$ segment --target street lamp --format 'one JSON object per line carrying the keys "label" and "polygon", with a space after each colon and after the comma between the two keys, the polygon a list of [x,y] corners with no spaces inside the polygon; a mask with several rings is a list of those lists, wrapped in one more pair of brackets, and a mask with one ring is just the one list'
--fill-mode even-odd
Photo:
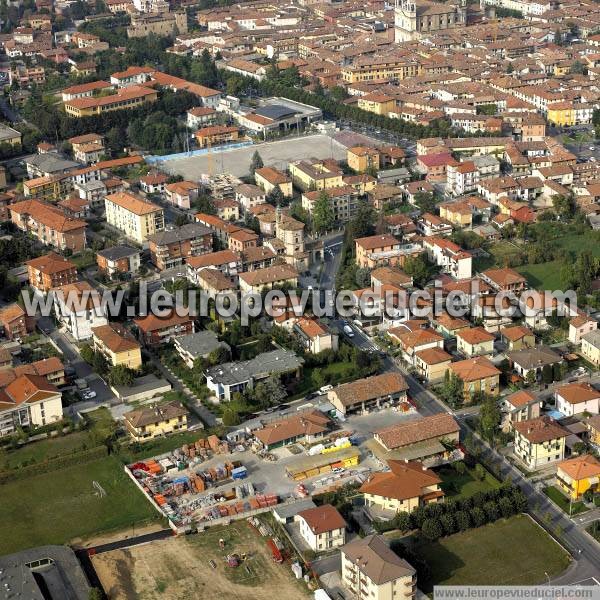
{"label": "street lamp", "polygon": [[544,573],[548,581],[548,585],[550,585],[550,579],[549,575],[547,571],[544,572]]}

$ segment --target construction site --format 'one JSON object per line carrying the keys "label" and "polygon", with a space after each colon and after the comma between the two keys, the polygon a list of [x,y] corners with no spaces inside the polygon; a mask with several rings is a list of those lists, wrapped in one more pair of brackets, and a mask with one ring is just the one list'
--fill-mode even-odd
{"label": "construction site", "polygon": [[272,597],[274,589],[288,600],[304,600],[312,596],[308,588],[313,583],[299,565],[293,552],[266,521],[244,519],[225,527],[217,526],[197,535],[181,536],[119,550],[115,550],[92,556],[92,563],[108,597],[129,600],[141,598],[175,600],[186,598],[225,598],[249,600],[265,600]]}

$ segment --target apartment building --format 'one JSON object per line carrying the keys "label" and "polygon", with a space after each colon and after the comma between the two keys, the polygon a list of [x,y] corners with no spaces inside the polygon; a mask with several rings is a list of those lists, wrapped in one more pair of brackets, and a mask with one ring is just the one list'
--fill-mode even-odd
{"label": "apartment building", "polygon": [[139,249],[128,247],[130,246],[118,245],[97,252],[96,257],[96,261],[100,272],[110,276],[127,273],[134,274],[138,271],[141,265],[141,254]]}
{"label": "apartment building", "polygon": [[8,340],[24,340],[28,333],[28,325],[27,316],[23,308],[18,303],[13,303],[0,308],[0,331]]}
{"label": "apartment building", "polygon": [[335,221],[339,223],[345,223],[353,219],[356,214],[361,203],[359,192],[354,187],[347,185],[339,186],[320,191],[310,191],[302,193],[302,207],[312,215],[316,204],[322,196],[326,196],[330,207],[333,213]]}
{"label": "apartment building", "polygon": [[442,271],[449,274],[456,279],[469,279],[472,275],[472,257],[471,253],[463,249],[453,242],[445,238],[437,237],[427,237],[423,239],[423,246],[426,251],[429,258],[436,264],[441,267]]}
{"label": "apartment building", "polygon": [[198,146],[202,148],[224,144],[238,140],[239,136],[239,128],[235,126],[214,125],[199,129],[194,133]]}
{"label": "apartment building", "polygon": [[121,192],[105,196],[105,206],[107,223],[121,231],[126,237],[140,244],[148,243],[148,238],[164,229],[164,218],[163,209],[149,201],[125,192]]}
{"label": "apartment building", "polygon": [[209,228],[199,223],[188,223],[177,228],[161,231],[148,237],[149,250],[152,263],[161,271],[184,263],[187,258],[212,252],[213,235]]}
{"label": "apartment building", "polygon": [[148,346],[154,346],[167,343],[177,337],[187,335],[194,332],[194,319],[188,315],[180,315],[174,310],[165,316],[159,316],[152,314],[135,319],[134,322],[138,329],[140,338],[143,343]]}
{"label": "apartment building", "polygon": [[343,185],[343,171],[334,159],[326,159],[318,161],[313,159],[312,161],[304,160],[297,161],[289,163],[289,172],[295,185],[302,190],[322,190],[339,187]]}
{"label": "apartment building", "polygon": [[239,284],[240,290],[244,293],[260,293],[264,290],[276,289],[280,289],[284,286],[288,286],[294,290],[298,284],[298,271],[292,266],[288,264],[279,264],[264,268],[239,274]]}
{"label": "apartment building", "polygon": [[37,199],[42,201],[55,202],[63,198],[73,190],[73,180],[71,174],[57,174],[55,175],[48,175],[23,181],[23,195],[27,198]]}
{"label": "apartment building", "polygon": [[107,324],[107,307],[102,305],[99,293],[86,281],[81,281],[54,288],[52,292],[54,299],[53,307],[56,318],[59,322],[77,342],[92,338],[92,328]]}
{"label": "apartment building", "polygon": [[255,170],[255,183],[264,190],[267,195],[272,192],[278,186],[284,197],[288,198],[293,196],[292,179],[283,172],[273,167],[263,167]]}
{"label": "apartment building", "polygon": [[66,113],[70,116],[76,118],[103,114],[108,112],[139,107],[146,103],[156,101],[158,97],[158,93],[156,90],[142,86],[131,86],[126,88],[120,89],[115,93],[107,96],[96,96],[80,97],[65,101],[63,105]]}
{"label": "apartment building", "polygon": [[373,600],[391,600],[403,598],[407,600],[411,600],[415,597],[417,589],[416,570],[405,560],[401,558],[389,548],[384,537],[375,534],[362,538],[357,538],[341,548],[342,582],[357,598]]}
{"label": "apartment building", "polygon": [[499,394],[500,387],[499,382],[500,370],[496,368],[490,360],[482,356],[477,357],[455,362],[450,364],[450,372],[461,380],[463,384],[463,399],[467,402],[472,399],[475,394],[480,393],[496,396]]}
{"label": "apartment building", "polygon": [[43,244],[51,246],[59,250],[70,250],[74,252],[81,252],[86,246],[86,237],[85,230],[87,226],[87,222],[68,217],[63,211],[56,207],[37,200],[26,200],[9,205],[11,220],[19,230],[30,233]]}
{"label": "apartment building", "polygon": [[28,374],[24,374],[15,379],[0,391],[0,437],[13,434],[20,428],[38,427],[57,422],[63,418],[63,411],[61,394],[56,387],[47,380],[44,376]]}
{"label": "apartment building", "polygon": [[52,252],[45,255],[26,262],[29,284],[36,290],[44,294],[53,288],[76,282],[78,278],[77,266],[68,259]]}
{"label": "apartment building", "polygon": [[133,440],[137,442],[144,442],[173,433],[178,432],[186,431],[188,427],[187,419],[188,415],[187,409],[178,401],[174,401],[147,406],[125,413],[123,417],[127,431]]}
{"label": "apartment building", "polygon": [[103,355],[111,366],[117,366],[121,365],[130,369],[137,370],[141,368],[142,364],[141,346],[129,331],[127,331],[120,323],[113,322],[92,328],[92,332],[93,346],[94,350]]}

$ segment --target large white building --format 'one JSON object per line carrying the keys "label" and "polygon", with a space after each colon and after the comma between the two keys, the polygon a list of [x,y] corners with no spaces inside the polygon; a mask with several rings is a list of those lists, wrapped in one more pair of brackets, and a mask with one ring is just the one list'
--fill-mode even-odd
{"label": "large white building", "polygon": [[52,289],[54,300],[54,311],[57,319],[70,335],[78,342],[92,337],[92,329],[107,324],[106,305],[102,304],[99,294],[85,281],[80,281]]}
{"label": "large white building", "polygon": [[165,225],[163,209],[159,206],[142,198],[123,192],[119,192],[114,194],[110,194],[105,197],[105,210],[107,223],[121,231],[126,237],[140,244],[146,243],[149,237],[163,230]]}

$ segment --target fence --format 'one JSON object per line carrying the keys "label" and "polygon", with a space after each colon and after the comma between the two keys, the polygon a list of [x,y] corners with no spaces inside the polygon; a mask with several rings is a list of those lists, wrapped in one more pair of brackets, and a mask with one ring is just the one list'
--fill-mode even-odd
{"label": "fence", "polygon": [[253,146],[253,141],[248,141],[246,142],[241,142],[208,148],[199,149],[187,152],[183,152],[161,156],[162,155],[149,155],[144,157],[145,162],[149,164],[153,164],[192,157],[205,155],[210,152],[214,153],[218,153],[230,150]]}

